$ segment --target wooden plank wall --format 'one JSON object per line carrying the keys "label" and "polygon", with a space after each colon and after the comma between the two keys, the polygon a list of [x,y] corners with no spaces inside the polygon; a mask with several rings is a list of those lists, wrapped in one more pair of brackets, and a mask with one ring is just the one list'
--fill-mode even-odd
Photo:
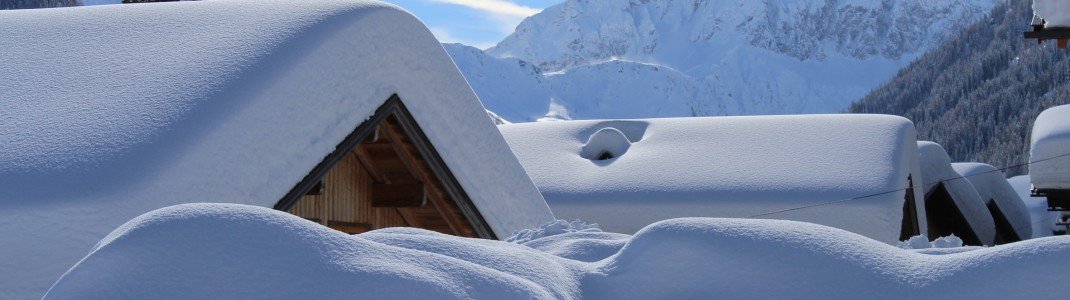
{"label": "wooden plank wall", "polygon": [[341,161],[330,170],[324,179],[324,192],[320,195],[306,195],[290,209],[289,213],[327,225],[327,221],[332,221],[361,224],[369,224],[372,229],[391,227],[410,226],[398,212],[396,208],[376,208],[371,206],[370,195],[371,186],[373,180],[354,154],[350,153]]}
{"label": "wooden plank wall", "polygon": [[[412,138],[405,133],[394,116],[389,116],[380,125],[378,138],[370,138],[355,148],[330,169],[323,179],[323,191],[321,195],[305,195],[287,211],[290,213],[348,233],[360,233],[364,231],[390,227],[417,227],[447,234],[469,237],[478,237],[473,226],[463,214],[455,200],[446,194],[442,181],[434,175],[427,160],[414,148]],[[376,182],[389,184],[422,183],[427,201],[421,206],[373,207],[372,197],[385,197],[373,194],[373,186]]]}

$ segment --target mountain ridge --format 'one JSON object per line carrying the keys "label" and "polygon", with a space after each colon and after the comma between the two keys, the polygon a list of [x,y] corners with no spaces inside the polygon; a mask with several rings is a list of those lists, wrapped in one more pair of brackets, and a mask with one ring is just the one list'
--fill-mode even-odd
{"label": "mountain ridge", "polygon": [[[901,0],[788,1],[706,0],[680,1],[654,0],[614,0],[602,1],[570,0],[551,7],[523,21],[512,35],[478,55],[454,56],[464,75],[484,78],[472,81],[474,89],[488,107],[511,121],[520,122],[554,119],[575,119],[813,113],[839,112],[897,73],[899,69],[949,35],[947,28],[959,28],[984,14],[996,0],[941,1]],[[539,85],[540,79],[577,73],[576,68],[606,64],[622,64],[615,61],[662,66],[659,76],[637,66],[632,69],[648,73],[635,75],[646,80],[665,78],[666,82],[652,83],[637,79],[619,86],[645,85],[662,87],[662,92],[647,92],[638,96],[666,99],[660,102],[610,93],[575,94],[557,91],[555,85],[546,85],[549,91],[510,93],[501,89],[514,83],[488,81],[492,77],[508,77],[526,80],[525,87]],[[542,76],[506,74],[517,70],[484,67],[489,59],[529,64]],[[587,73],[588,77],[568,76],[579,81],[574,85],[609,86],[605,74]],[[651,107],[621,108],[609,107],[616,102],[624,104],[642,103]],[[603,108],[562,112],[570,107]],[[674,99],[690,93],[690,99]],[[686,109],[678,109],[679,103],[687,103]],[[625,76],[613,75],[619,81]],[[453,54],[461,51],[446,49]]]}

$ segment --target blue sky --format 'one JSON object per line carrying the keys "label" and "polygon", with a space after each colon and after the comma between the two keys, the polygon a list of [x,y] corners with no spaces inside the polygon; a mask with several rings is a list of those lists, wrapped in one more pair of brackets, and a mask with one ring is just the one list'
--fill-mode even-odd
{"label": "blue sky", "polygon": [[440,41],[447,42],[458,42],[484,49],[492,46],[512,32],[517,24],[526,17],[536,13],[549,6],[562,2],[564,0],[383,0],[402,7],[408,10],[424,21]]}

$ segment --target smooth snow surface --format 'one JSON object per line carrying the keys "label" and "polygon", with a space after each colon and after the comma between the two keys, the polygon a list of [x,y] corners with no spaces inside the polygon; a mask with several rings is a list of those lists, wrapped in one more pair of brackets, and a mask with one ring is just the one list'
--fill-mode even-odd
{"label": "smooth snow surface", "polygon": [[991,165],[980,163],[953,163],[952,167],[962,176],[969,180],[976,190],[983,201],[995,201],[996,205],[1008,220],[1010,224],[1021,239],[1028,239],[1032,237],[1033,227],[1029,210],[1005,177],[1003,173]]}
{"label": "smooth snow surface", "polygon": [[958,174],[951,166],[951,159],[943,147],[936,143],[925,141],[918,141],[918,146],[920,169],[925,182],[923,186],[925,197],[929,197],[930,193],[942,183],[956,205],[963,214],[967,222],[984,245],[993,245],[994,239],[996,233],[993,219],[986,205],[970,181]]}
{"label": "smooth snow surface", "polygon": [[1046,28],[1055,27],[1070,27],[1070,1],[1066,0],[1033,0],[1033,6],[1034,14],[1042,18],[1046,21],[1045,26]]}
{"label": "smooth snow surface", "polygon": [[[744,217],[775,211],[869,195],[862,199],[763,216],[767,218],[807,221],[848,230],[891,244],[898,241],[908,177],[915,176],[914,185],[920,185],[917,168],[918,152],[913,124],[905,118],[883,115],[803,115],[791,116],[717,117],[664,119],[544,122],[501,125],[500,129],[557,216],[564,219],[578,219],[598,223],[602,229],[610,232],[631,233],[660,220],[683,217]],[[607,160],[589,160],[583,148],[600,132],[619,132],[624,136],[612,139],[620,144],[631,143],[626,153]],[[914,190],[920,209],[922,196],[920,186]],[[923,211],[919,211],[923,233],[926,229]]]}
{"label": "smooth snow surface", "polygon": [[1033,231],[1032,238],[1051,236],[1054,230],[1059,229],[1055,224],[1060,216],[1060,212],[1047,211],[1047,197],[1032,197],[1031,192],[1030,175],[1022,175],[1014,177],[1008,179],[1008,181],[1015,190],[1024,203],[1028,210],[1031,218]]}
{"label": "smooth snow surface", "polygon": [[[264,208],[238,205],[202,204],[169,207],[139,217],[111,233],[53,286],[46,298],[230,299],[291,298],[381,298],[432,299],[455,298],[503,299],[672,299],[709,297],[778,299],[793,298],[836,299],[1047,299],[1065,296],[1064,286],[1051,283],[1070,267],[1070,237],[1050,237],[988,248],[957,249],[935,256],[897,248],[846,231],[808,223],[786,221],[695,218],[669,220],[650,225],[633,236],[575,232],[548,236],[576,242],[558,244],[565,247],[585,241],[619,241],[622,246],[604,259],[587,262],[557,256],[542,250],[506,242],[453,237],[417,229],[385,229],[359,235],[346,235],[296,217]],[[592,246],[591,252],[604,251]]]}
{"label": "smooth snow surface", "polygon": [[[1070,189],[1070,105],[1062,105],[1045,110],[1037,117],[1032,130],[1030,153],[1030,161],[1034,163],[1029,166],[1032,183],[1037,189]],[[1070,6],[1067,6],[1067,13],[1070,14]],[[1070,1],[1066,1],[1063,5],[1070,5]]]}
{"label": "smooth snow surface", "polygon": [[0,108],[0,213],[0,299],[36,298],[99,239],[134,216],[170,205],[195,202],[229,202],[271,207],[391,95],[397,93],[498,237],[554,219],[551,212],[447,54],[420,21],[397,7],[377,2],[344,0],[273,1],[201,1],[0,11],[0,50]]}

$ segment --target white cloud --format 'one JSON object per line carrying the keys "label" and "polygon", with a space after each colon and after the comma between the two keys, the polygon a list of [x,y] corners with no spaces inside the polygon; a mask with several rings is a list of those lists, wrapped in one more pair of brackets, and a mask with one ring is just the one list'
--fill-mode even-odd
{"label": "white cloud", "polygon": [[495,42],[485,41],[466,40],[455,37],[448,29],[440,27],[429,28],[439,42],[444,43],[459,43],[475,47],[482,49],[486,49],[490,47],[494,46]]}
{"label": "white cloud", "polygon": [[430,0],[436,2],[459,5],[488,12],[499,16],[517,18],[522,19],[540,12],[539,9],[523,6],[509,1],[497,0]]}
{"label": "white cloud", "polygon": [[520,5],[509,1],[501,0],[425,0],[428,1],[463,6],[468,8],[482,11],[490,14],[488,17],[496,21],[501,25],[499,31],[507,34],[512,32],[519,23],[529,16],[539,13],[542,9],[538,9]]}

